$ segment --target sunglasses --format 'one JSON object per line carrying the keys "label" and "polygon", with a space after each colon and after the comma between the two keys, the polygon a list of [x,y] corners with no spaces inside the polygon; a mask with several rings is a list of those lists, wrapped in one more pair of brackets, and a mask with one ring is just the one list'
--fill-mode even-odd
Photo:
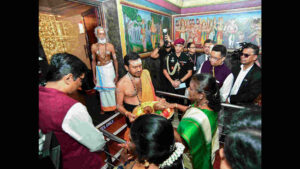
{"label": "sunglasses", "polygon": [[252,55],[251,53],[251,55],[243,53],[240,55],[243,56],[243,55],[247,58]]}

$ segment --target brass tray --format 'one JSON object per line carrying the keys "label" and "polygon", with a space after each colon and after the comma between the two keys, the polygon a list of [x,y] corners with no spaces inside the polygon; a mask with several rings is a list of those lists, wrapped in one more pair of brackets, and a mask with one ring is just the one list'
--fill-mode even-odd
{"label": "brass tray", "polygon": [[143,102],[140,106],[136,106],[133,110],[132,113],[137,116],[136,117],[146,114],[155,114],[160,115],[168,119],[170,119],[174,114],[174,109],[172,108],[167,108],[161,111],[162,110],[158,110],[154,112],[154,108],[153,108],[155,103],[159,102],[157,101],[150,101],[148,102]]}

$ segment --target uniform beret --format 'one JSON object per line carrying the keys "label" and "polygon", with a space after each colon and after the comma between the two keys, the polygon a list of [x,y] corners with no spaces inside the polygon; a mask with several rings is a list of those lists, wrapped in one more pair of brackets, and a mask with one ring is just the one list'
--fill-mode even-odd
{"label": "uniform beret", "polygon": [[174,42],[174,46],[175,45],[179,44],[184,45],[185,40],[181,38],[178,38],[180,39],[176,39]]}

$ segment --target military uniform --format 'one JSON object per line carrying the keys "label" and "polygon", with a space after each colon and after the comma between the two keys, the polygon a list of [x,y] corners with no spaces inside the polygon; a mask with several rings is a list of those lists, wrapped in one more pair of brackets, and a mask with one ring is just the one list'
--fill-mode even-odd
{"label": "military uniform", "polygon": [[[170,76],[173,80],[180,79],[184,77],[188,72],[188,70],[193,70],[193,64],[187,55],[183,52],[181,54],[178,58],[174,52],[173,52],[169,54],[168,54],[164,61],[163,69],[166,69]],[[176,94],[184,95],[185,91],[185,88],[179,89],[175,89],[169,81],[168,80],[166,86],[169,86],[165,89],[167,89],[167,92],[175,93]],[[170,74],[170,73],[174,72],[174,74]],[[169,72],[168,70],[169,68]],[[185,83],[184,81],[183,83]],[[177,64],[178,63],[180,64]],[[175,69],[177,70],[174,70]]]}

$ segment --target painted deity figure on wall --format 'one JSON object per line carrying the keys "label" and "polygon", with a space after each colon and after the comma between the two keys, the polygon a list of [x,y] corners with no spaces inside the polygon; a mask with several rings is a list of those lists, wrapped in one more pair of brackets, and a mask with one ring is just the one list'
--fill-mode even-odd
{"label": "painted deity figure on wall", "polygon": [[190,24],[189,35],[187,41],[188,42],[193,42],[194,44],[195,30],[195,23],[194,19],[190,19],[189,22],[190,23],[189,26]]}
{"label": "painted deity figure on wall", "polygon": [[142,19],[142,20],[141,24],[142,22],[141,27],[141,33],[142,39],[141,37],[143,46],[143,51],[146,52],[147,51],[146,42],[146,25],[144,19]]}
{"label": "painted deity figure on wall", "polygon": [[239,43],[244,42],[250,42],[260,47],[262,46],[261,39],[261,18],[260,11],[254,10],[256,11],[241,13],[235,13],[228,15],[227,13],[223,14],[209,14],[191,15],[179,18],[175,18],[174,25],[174,38],[176,39],[181,38],[185,40],[185,42],[193,42],[197,47],[201,47],[205,40],[210,39],[216,44],[221,44],[225,45],[229,49],[234,49],[239,48]]}
{"label": "painted deity figure on wall", "polygon": [[154,23],[154,20],[152,16],[151,28],[150,26],[151,38],[152,48],[155,49],[156,39],[157,33],[157,29]]}
{"label": "painted deity figure on wall", "polygon": [[236,50],[237,49],[240,48],[239,42],[240,43],[245,42],[245,33],[241,31],[238,31],[237,34],[237,39],[238,39],[235,45]]}
{"label": "painted deity figure on wall", "polygon": [[207,19],[207,23],[206,26],[207,24],[206,31],[206,36],[205,40],[208,39],[211,31],[212,24],[212,20],[208,18]]}
{"label": "painted deity figure on wall", "polygon": [[128,28],[128,33],[129,37],[128,35],[130,41],[132,41],[134,36],[134,34],[133,36],[134,31],[133,27],[134,23],[135,22],[131,21],[127,24]]}
{"label": "painted deity figure on wall", "polygon": [[209,35],[209,39],[213,40],[215,43],[217,40],[217,26],[216,17],[214,17],[213,21],[211,23],[210,31]]}
{"label": "painted deity figure on wall", "polygon": [[255,29],[257,33],[256,40],[258,48],[259,47],[261,47],[261,19],[257,19],[259,20],[255,28]]}
{"label": "painted deity figure on wall", "polygon": [[179,25],[180,21],[179,23],[180,20],[176,20],[175,24],[176,22],[175,27],[175,38],[173,39],[179,39],[180,37],[180,23]]}
{"label": "painted deity figure on wall", "polygon": [[200,44],[201,46],[201,27],[200,20],[202,19],[198,18],[196,19],[195,34],[195,39],[194,37],[195,44]]}
{"label": "painted deity figure on wall", "polygon": [[207,23],[204,18],[202,21],[202,25],[201,29],[202,27],[201,32],[201,44],[204,44],[205,39],[206,41],[207,31]]}
{"label": "painted deity figure on wall", "polygon": [[185,23],[184,19],[179,20],[181,21],[181,23],[180,27],[181,25],[180,30],[180,38],[185,39],[185,34],[186,30]]}
{"label": "painted deity figure on wall", "polygon": [[185,29],[186,29],[185,33],[184,40],[187,41],[189,36],[190,30],[190,24],[188,19],[185,19]]}
{"label": "painted deity figure on wall", "polygon": [[256,43],[258,47],[259,46],[260,48],[261,44],[260,45],[261,37],[261,20],[259,17],[258,19],[254,19],[251,23],[251,25],[250,25],[252,33],[249,36],[250,41]]}
{"label": "painted deity figure on wall", "polygon": [[141,42],[141,28],[138,24],[134,24],[136,25],[135,28],[136,32],[135,30],[136,34],[136,40],[137,44],[139,42]]}
{"label": "painted deity figure on wall", "polygon": [[223,26],[224,28],[223,23],[223,17],[219,17],[218,20],[218,22],[216,26],[217,26],[217,44],[222,44],[223,40]]}
{"label": "painted deity figure on wall", "polygon": [[162,27],[162,23],[158,26],[160,27],[159,36],[160,39],[163,39],[163,34]]}
{"label": "painted deity figure on wall", "polygon": [[228,48],[234,48],[234,44],[236,40],[236,34],[238,30],[238,27],[234,19],[230,19],[227,23],[225,27],[224,26],[224,31],[228,36]]}

